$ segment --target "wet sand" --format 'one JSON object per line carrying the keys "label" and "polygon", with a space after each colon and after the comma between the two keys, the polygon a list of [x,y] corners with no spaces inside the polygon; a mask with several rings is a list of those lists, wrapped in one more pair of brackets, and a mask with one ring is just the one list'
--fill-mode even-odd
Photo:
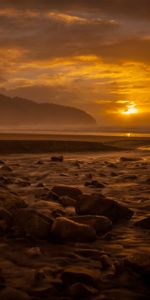
{"label": "wet sand", "polygon": [[[66,141],[60,151],[58,146],[47,151],[41,147],[37,153],[26,148],[19,154],[9,150],[9,155],[4,154],[4,145],[0,157],[0,205],[6,211],[0,210],[0,299],[93,299],[97,300],[102,299],[108,300],[121,299],[149,299],[150,257],[149,253],[150,241],[150,227],[139,223],[139,221],[148,218],[150,214],[150,151],[141,151],[138,147],[150,145],[149,140],[135,139],[130,140],[128,145],[125,138],[103,138],[98,141],[94,141],[93,148],[97,142],[103,143],[96,150],[91,148],[87,149],[87,144],[78,144],[78,149],[73,151],[75,140],[67,153]],[[126,216],[118,207],[112,212],[112,207],[108,207],[104,215],[112,223],[112,227],[102,232],[102,228],[92,236],[92,241],[88,240],[89,236],[83,236],[80,204],[82,195],[89,195],[95,201],[94,194],[99,195],[101,203],[103,194],[106,200],[111,199],[120,205],[126,206],[132,213]],[[77,229],[76,233],[72,233],[70,240],[64,237],[68,236],[68,227],[63,234],[63,239],[54,226],[59,218],[64,222],[72,219]],[[92,228],[89,214],[95,217],[99,213],[86,207],[90,227],[85,227],[85,232]],[[67,187],[61,198],[57,186],[71,187],[78,190],[68,191]],[[79,223],[84,241],[77,235]],[[80,190],[80,197],[74,195]],[[58,154],[63,156],[63,160],[59,159]],[[28,137],[22,141],[26,144]],[[0,146],[5,141],[1,139]],[[24,216],[19,221],[19,215]],[[9,143],[14,144],[13,138]],[[58,153],[49,153],[54,151]]]}

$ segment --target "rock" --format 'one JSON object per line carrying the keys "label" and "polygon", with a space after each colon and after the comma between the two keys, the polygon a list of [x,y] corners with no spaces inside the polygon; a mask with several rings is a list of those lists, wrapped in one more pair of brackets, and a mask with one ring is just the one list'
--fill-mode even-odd
{"label": "rock", "polygon": [[2,189],[0,191],[0,207],[2,207],[9,211],[10,212],[12,212],[16,210],[17,209],[23,208],[27,207],[27,205],[24,200],[20,198],[15,194],[9,191]]}
{"label": "rock", "polygon": [[3,289],[0,293],[0,299],[3,300],[27,300],[32,299],[26,294],[28,293],[23,292],[23,291],[11,288],[7,288]]}
{"label": "rock", "polygon": [[64,157],[61,155],[59,156],[53,156],[51,157],[51,161],[56,162],[63,162],[64,161]]}
{"label": "rock", "polygon": [[69,207],[67,206],[72,207],[73,205],[73,208],[76,204],[76,200],[75,200],[70,197],[66,196],[63,196],[59,198],[60,203],[65,207]]}
{"label": "rock", "polygon": [[88,195],[90,194],[80,196],[80,198],[77,202],[76,206],[76,210],[77,214],[82,215],[89,215],[87,214],[94,215],[100,215],[105,216],[112,220],[114,222],[124,219],[129,219],[133,216],[133,211],[127,207],[110,198],[107,198],[101,194],[96,194]]}
{"label": "rock", "polygon": [[78,222],[84,224],[86,224],[93,227],[95,230],[97,234],[103,234],[111,230],[112,228],[112,223],[108,217],[102,216],[85,215],[83,216],[76,216],[72,218],[73,221]]}
{"label": "rock", "polygon": [[4,185],[8,185],[13,183],[12,179],[9,178],[5,176],[0,176],[0,184]]}
{"label": "rock", "polygon": [[69,286],[76,283],[81,283],[96,287],[100,281],[101,279],[101,272],[95,269],[91,269],[87,267],[73,266],[65,269],[61,276],[61,278],[65,286]]}
{"label": "rock", "polygon": [[8,228],[9,229],[10,228],[12,219],[12,215],[5,209],[0,207],[0,235],[2,232],[2,234],[6,232]]}
{"label": "rock", "polygon": [[83,299],[83,298],[85,299],[93,296],[97,294],[98,292],[98,290],[92,287],[86,285],[82,283],[78,282],[79,283],[76,283],[70,286],[67,291],[67,294],[72,297],[76,299]]}
{"label": "rock", "polygon": [[150,229],[150,216],[147,217],[138,221],[134,223],[135,226],[145,229]]}
{"label": "rock", "polygon": [[54,186],[51,191],[54,193],[55,193],[59,196],[67,196],[72,198],[76,200],[82,195],[82,194],[81,190],[75,187],[67,186],[59,185],[61,186]]}
{"label": "rock", "polygon": [[1,171],[5,173],[12,173],[13,169],[12,171],[12,168],[5,164],[0,168],[0,172]]}
{"label": "rock", "polygon": [[142,158],[134,157],[120,157],[120,161],[123,162],[134,162],[142,160],[140,159]]}
{"label": "rock", "polygon": [[39,201],[38,201],[30,206],[30,208],[34,208],[33,209],[38,211],[39,213],[43,213],[45,216],[50,217],[56,213],[60,212],[59,213],[60,215],[64,215],[64,208],[60,205],[61,204],[53,201],[49,201],[41,200]]}
{"label": "rock", "polygon": [[117,169],[117,165],[114,163],[109,163],[106,165],[110,168],[114,168]]}
{"label": "rock", "polygon": [[39,247],[34,247],[27,249],[26,253],[29,257],[33,258],[34,257],[38,257],[42,255],[41,250]]}
{"label": "rock", "polygon": [[[0,269],[0,289],[4,288],[6,284],[5,279],[3,275],[2,269]],[[1,297],[0,299],[2,299]]]}
{"label": "rock", "polygon": [[16,212],[16,214],[14,214],[14,225],[18,227],[26,234],[36,238],[42,239],[46,239],[50,237],[50,233],[53,222],[53,219],[49,217],[43,213],[30,208],[24,208],[26,209],[21,209]]}
{"label": "rock", "polygon": [[145,253],[140,253],[142,254],[137,254],[130,256],[125,259],[125,264],[128,268],[137,273],[142,277],[145,282],[145,283],[150,284],[150,255]]}
{"label": "rock", "polygon": [[94,229],[90,226],[84,224],[78,223],[64,217],[58,217],[54,222],[52,226],[52,230],[51,231],[52,235],[56,240],[61,242],[65,241],[76,242],[84,242],[86,243],[94,241],[96,238],[96,233]]}
{"label": "rock", "polygon": [[87,186],[95,188],[104,188],[105,186],[105,185],[101,183],[96,180],[91,180],[93,181],[89,181],[85,182],[85,186]]}

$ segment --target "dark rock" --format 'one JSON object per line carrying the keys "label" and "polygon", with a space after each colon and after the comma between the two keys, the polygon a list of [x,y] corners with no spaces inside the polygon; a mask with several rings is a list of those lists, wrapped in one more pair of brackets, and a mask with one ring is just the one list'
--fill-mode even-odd
{"label": "dark rock", "polygon": [[145,229],[150,229],[150,216],[147,217],[138,221],[134,223],[135,226]]}
{"label": "dark rock", "polygon": [[2,234],[4,233],[10,228],[12,219],[12,215],[5,209],[0,207],[0,235],[2,232]]}
{"label": "dark rock", "polygon": [[23,208],[27,207],[27,205],[24,200],[20,198],[15,194],[9,191],[2,189],[0,191],[0,207],[2,207],[9,211],[9,212],[13,211],[12,212],[16,210],[17,209]]}
{"label": "dark rock", "polygon": [[12,182],[14,181],[10,178],[5,176],[0,176],[0,184],[7,185],[14,183]]}
{"label": "dark rock", "polygon": [[13,171],[12,168],[7,165],[4,164],[0,169],[0,171],[4,172],[5,173],[11,173]]}
{"label": "dark rock", "polygon": [[55,193],[59,196],[67,196],[72,198],[76,200],[76,199],[80,198],[78,197],[82,195],[82,194],[81,190],[75,187],[67,186],[59,185],[61,186],[54,186],[51,191],[54,193]]}
{"label": "dark rock", "polygon": [[90,298],[98,293],[98,290],[90,286],[88,286],[82,283],[78,282],[74,284],[69,287],[67,291],[67,294],[72,297],[76,299],[84,299],[82,298],[86,299],[90,297]]}
{"label": "dark rock", "polygon": [[107,165],[109,168],[113,168],[117,169],[117,165],[114,163],[110,163]]}
{"label": "dark rock", "polygon": [[53,219],[41,212],[41,213],[33,209],[27,208],[26,209],[22,209],[18,210],[16,214],[14,214],[14,225],[16,226],[26,234],[36,238],[42,239],[46,239],[49,238],[51,229],[53,223]]}
{"label": "dark rock", "polygon": [[142,158],[134,157],[120,157],[120,161],[123,162],[134,162],[142,160],[140,159]]}
{"label": "dark rock", "polygon": [[96,194],[90,195],[86,194],[79,197],[81,198],[77,201],[76,207],[76,210],[77,214],[82,215],[89,215],[87,214],[96,215],[101,215],[105,216],[109,218],[113,221],[118,221],[124,219],[129,219],[133,216],[133,211],[127,207],[116,201],[112,199],[108,198],[107,198],[101,194]]}
{"label": "dark rock", "polygon": [[104,188],[105,186],[105,185],[101,183],[96,180],[92,180],[92,181],[85,182],[85,186],[87,186],[95,188]]}
{"label": "dark rock", "polygon": [[31,299],[28,295],[28,294],[20,290],[15,289],[11,288],[7,288],[3,289],[0,293],[0,299],[3,300],[27,300]]}
{"label": "dark rock", "polygon": [[61,278],[65,286],[69,286],[76,283],[81,283],[96,287],[100,281],[101,279],[101,274],[98,270],[94,269],[92,269],[92,270],[87,267],[73,266],[64,270],[64,271],[61,276]]}
{"label": "dark rock", "polygon": [[63,162],[64,161],[64,157],[61,155],[59,156],[53,156],[51,157],[51,161],[56,162]]}
{"label": "dark rock", "polygon": [[145,283],[150,284],[150,255],[145,253],[143,253],[139,254],[133,255],[125,259],[125,264],[128,268],[137,273],[142,277],[145,282]]}
{"label": "dark rock", "polygon": [[111,230],[112,228],[112,222],[107,217],[101,216],[85,215],[83,216],[76,216],[71,219],[75,221],[76,222],[80,222],[78,223],[86,224],[93,227],[95,230],[97,234],[103,234]]}
{"label": "dark rock", "polygon": [[90,226],[84,224],[78,223],[64,217],[58,217],[54,222],[52,226],[52,230],[51,231],[52,235],[56,240],[62,242],[60,241],[80,242],[84,242],[86,243],[94,241],[96,238],[96,233],[94,229]]}

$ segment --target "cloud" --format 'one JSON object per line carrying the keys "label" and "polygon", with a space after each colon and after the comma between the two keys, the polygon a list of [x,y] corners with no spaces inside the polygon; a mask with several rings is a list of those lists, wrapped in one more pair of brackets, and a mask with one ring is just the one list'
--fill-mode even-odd
{"label": "cloud", "polygon": [[104,14],[110,14],[115,16],[118,15],[124,16],[130,18],[150,19],[150,13],[149,15],[150,7],[150,1],[148,0],[103,0],[99,1],[95,0],[69,0],[71,1],[65,0],[28,0],[24,1],[16,0],[0,0],[0,7],[3,8],[28,9],[37,10],[49,10],[56,9],[64,11],[65,10],[82,10],[86,11],[91,10],[98,11]]}

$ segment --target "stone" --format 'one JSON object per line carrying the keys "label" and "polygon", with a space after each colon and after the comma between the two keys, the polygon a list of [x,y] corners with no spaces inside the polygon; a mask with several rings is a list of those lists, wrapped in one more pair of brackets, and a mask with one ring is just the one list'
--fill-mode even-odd
{"label": "stone", "polygon": [[91,287],[79,282],[78,282],[74,284],[69,287],[67,291],[67,294],[72,297],[78,299],[83,299],[83,298],[85,299],[93,296],[97,294],[98,292],[98,290],[92,287]]}
{"label": "stone", "polygon": [[76,216],[71,219],[77,222],[84,224],[86,224],[93,227],[95,230],[97,234],[104,234],[112,229],[112,223],[110,219],[104,216],[90,215],[85,215],[81,216]]}
{"label": "stone", "polygon": [[64,217],[57,217],[53,224],[51,232],[53,237],[59,242],[67,241],[70,242],[81,242],[86,243],[94,241],[96,238],[96,234],[95,230],[91,226],[75,222],[71,220]]}
{"label": "stone", "polygon": [[61,278],[65,286],[69,286],[76,283],[81,283],[96,287],[99,283],[101,279],[101,272],[95,269],[91,269],[87,267],[73,266],[65,269],[61,276]]}
{"label": "stone", "polygon": [[13,193],[8,190],[0,189],[0,207],[4,208],[10,212],[12,212],[16,210],[17,209],[23,208],[27,207],[27,205],[25,201],[19,197],[14,193]]}
{"label": "stone", "polygon": [[4,164],[0,169],[0,171],[4,172],[5,173],[11,173],[13,171],[12,168],[7,165]]}
{"label": "stone", "polygon": [[65,207],[68,207],[69,205],[69,207],[73,206],[73,208],[76,204],[76,200],[75,200],[70,197],[66,196],[63,196],[59,198],[60,203]]}
{"label": "stone", "polygon": [[133,216],[133,211],[126,206],[110,198],[106,198],[104,195],[100,194],[96,194],[88,195],[90,194],[85,194],[79,197],[81,198],[77,201],[76,207],[76,210],[77,214],[82,215],[100,215],[108,217],[111,221],[116,222],[123,219],[129,219]]}
{"label": "stone", "polygon": [[0,299],[5,300],[28,300],[32,299],[28,296],[28,294],[20,290],[15,289],[7,287],[8,288],[3,289],[0,293]]}
{"label": "stone", "polygon": [[21,209],[16,212],[16,214],[14,214],[14,225],[20,228],[24,233],[25,234],[36,238],[43,239],[48,239],[50,236],[51,228],[53,223],[53,219],[43,213],[30,208],[24,208],[26,209]]}
{"label": "stone", "polygon": [[85,182],[85,186],[87,186],[95,188],[104,188],[105,186],[105,185],[101,183],[96,180],[91,180],[93,181],[89,181]]}
{"label": "stone", "polygon": [[64,157],[61,155],[59,156],[53,156],[51,157],[51,161],[56,162],[63,162],[64,161]]}
{"label": "stone", "polygon": [[38,257],[42,255],[41,250],[39,247],[32,247],[28,249],[27,248],[26,254],[29,256],[27,257],[35,258],[33,257]]}
{"label": "stone", "polygon": [[142,160],[140,159],[142,158],[134,157],[120,157],[120,161],[123,162],[134,162]]}
{"label": "stone", "polygon": [[2,234],[4,233],[10,228],[12,219],[12,215],[5,209],[0,207],[0,235],[2,232]]}
{"label": "stone", "polygon": [[126,266],[131,270],[139,274],[148,285],[150,284],[150,255],[145,253],[140,253],[142,254],[138,254],[132,255],[130,256],[125,259],[125,266]]}
{"label": "stone", "polygon": [[143,229],[150,229],[150,216],[147,217],[142,219],[134,223],[134,225]]}
{"label": "stone", "polygon": [[54,193],[56,193],[59,197],[63,196],[67,196],[72,198],[76,200],[79,199],[79,198],[82,194],[81,190],[75,187],[67,186],[60,185],[58,186],[54,186],[51,191]]}

